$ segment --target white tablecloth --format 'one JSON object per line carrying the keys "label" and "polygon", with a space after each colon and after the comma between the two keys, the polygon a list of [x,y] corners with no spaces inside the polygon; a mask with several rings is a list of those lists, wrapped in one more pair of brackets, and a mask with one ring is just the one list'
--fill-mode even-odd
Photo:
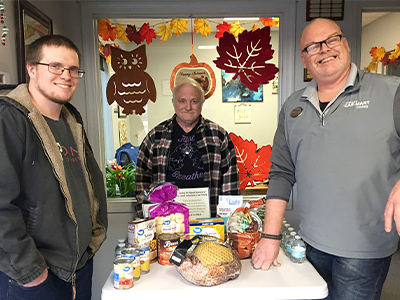
{"label": "white tablecloth", "polygon": [[307,260],[302,264],[296,264],[290,261],[281,251],[277,260],[281,263],[281,267],[273,267],[268,271],[254,270],[249,259],[241,260],[242,264],[241,274],[236,279],[220,285],[211,287],[205,287],[197,286],[187,281],[176,271],[175,266],[170,266],[160,265],[156,262],[150,265],[150,272],[141,276],[139,280],[134,282],[134,286],[130,289],[124,290],[115,289],[113,281],[114,272],[112,271],[109,277],[105,283],[102,290],[102,300],[143,299],[174,299],[178,297],[187,297],[191,300],[226,299],[316,299],[326,298],[328,292],[326,283],[322,278]]}

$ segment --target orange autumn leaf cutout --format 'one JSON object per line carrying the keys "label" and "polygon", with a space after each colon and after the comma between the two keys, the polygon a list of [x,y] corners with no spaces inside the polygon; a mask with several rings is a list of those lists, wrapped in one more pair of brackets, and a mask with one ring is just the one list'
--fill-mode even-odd
{"label": "orange autumn leaf cutout", "polygon": [[243,140],[243,138],[231,132],[229,135],[234,145],[237,158],[237,163],[239,174],[239,185],[240,189],[245,189],[249,183],[253,187],[256,181],[260,182],[267,179],[268,177],[269,170],[272,165],[270,161],[271,151],[271,146],[269,145],[258,148],[253,140]]}

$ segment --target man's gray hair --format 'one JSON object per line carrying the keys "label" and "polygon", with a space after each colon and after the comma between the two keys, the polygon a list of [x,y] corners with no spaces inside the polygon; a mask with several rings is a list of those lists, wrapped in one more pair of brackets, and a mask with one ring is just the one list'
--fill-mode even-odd
{"label": "man's gray hair", "polygon": [[172,100],[173,102],[175,101],[176,93],[182,86],[186,85],[190,85],[194,87],[196,89],[199,96],[199,101],[200,99],[201,103],[204,103],[205,99],[203,90],[199,83],[194,79],[189,77],[184,77],[178,81],[173,89],[173,96]]}

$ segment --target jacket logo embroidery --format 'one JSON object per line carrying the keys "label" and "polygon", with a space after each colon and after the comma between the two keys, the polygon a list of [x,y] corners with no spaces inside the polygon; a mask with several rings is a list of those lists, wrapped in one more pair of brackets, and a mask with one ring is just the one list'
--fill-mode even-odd
{"label": "jacket logo embroidery", "polygon": [[370,101],[369,100],[367,101],[351,101],[345,102],[344,106],[345,108],[354,107],[357,109],[366,108],[370,107],[369,106]]}

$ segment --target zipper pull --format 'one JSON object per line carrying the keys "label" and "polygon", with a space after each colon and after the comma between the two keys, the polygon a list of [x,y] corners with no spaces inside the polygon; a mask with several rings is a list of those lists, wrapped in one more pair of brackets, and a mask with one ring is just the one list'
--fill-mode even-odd
{"label": "zipper pull", "polygon": [[322,128],[324,125],[324,113],[322,113],[320,119]]}
{"label": "zipper pull", "polygon": [[76,297],[76,274],[74,273],[72,277],[72,285],[73,297],[72,299],[74,300]]}

